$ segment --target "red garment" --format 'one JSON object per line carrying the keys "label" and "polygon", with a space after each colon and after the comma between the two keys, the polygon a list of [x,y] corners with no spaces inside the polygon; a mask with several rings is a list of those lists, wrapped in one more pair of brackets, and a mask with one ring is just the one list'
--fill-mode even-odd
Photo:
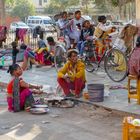
{"label": "red garment", "polygon": [[[23,109],[25,104],[26,99],[31,93],[30,89],[28,88],[24,88],[20,93],[20,108]],[[9,111],[13,111],[14,110],[13,103],[13,97],[7,97],[8,109]]]}
{"label": "red garment", "polygon": [[73,82],[68,83],[65,79],[61,78],[59,78],[57,79],[59,84],[62,88],[66,96],[67,95],[70,93],[70,89],[75,90],[75,94],[78,95],[79,95],[82,90],[83,88],[84,90],[85,84],[85,83],[81,78],[73,80],[75,81]]}
{"label": "red garment", "polygon": [[[7,93],[10,95],[14,94],[13,93],[13,89],[14,79],[13,79],[8,83],[7,88]],[[23,92],[21,91],[25,89],[20,87],[20,92]],[[22,80],[22,78],[19,79]]]}
{"label": "red garment", "polygon": [[52,62],[49,60],[45,60],[44,57],[44,53],[43,52],[40,54],[36,53],[35,58],[35,60],[41,64],[50,65],[52,65]]}
{"label": "red garment", "polygon": [[23,42],[24,42],[24,38],[26,34],[27,30],[28,29],[19,29],[18,34],[19,39]]}
{"label": "red garment", "polygon": [[129,62],[129,74],[133,75],[140,76],[140,47],[136,47],[131,55]]}
{"label": "red garment", "polygon": [[[14,110],[13,103],[13,99],[12,95],[13,93],[13,89],[14,79],[12,79],[9,83],[7,87],[7,92],[8,96],[7,97],[8,109],[9,111],[13,111]],[[31,93],[30,89],[28,88],[26,88],[20,87],[20,92],[19,90],[20,94],[20,108],[23,109],[25,104],[26,99]],[[20,78],[20,82],[22,79],[23,78]]]}
{"label": "red garment", "polygon": [[6,39],[6,34],[7,30],[6,26],[0,26],[0,41],[5,41]]}

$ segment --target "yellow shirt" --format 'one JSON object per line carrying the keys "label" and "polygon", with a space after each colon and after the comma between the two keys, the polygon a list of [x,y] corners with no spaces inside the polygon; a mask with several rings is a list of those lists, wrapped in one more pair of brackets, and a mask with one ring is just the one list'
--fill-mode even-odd
{"label": "yellow shirt", "polygon": [[80,78],[84,81],[86,81],[85,74],[85,66],[83,62],[80,61],[82,60],[78,60],[76,64],[73,66],[71,61],[69,61],[65,64],[63,68],[59,70],[58,74],[58,78],[63,78],[63,77],[66,73],[70,78],[71,81],[74,81],[76,77],[77,78]]}

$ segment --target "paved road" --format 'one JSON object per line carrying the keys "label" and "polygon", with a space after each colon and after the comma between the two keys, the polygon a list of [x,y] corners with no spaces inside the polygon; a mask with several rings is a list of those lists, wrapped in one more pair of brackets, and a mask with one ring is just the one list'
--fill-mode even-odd
{"label": "paved road", "polygon": [[[7,112],[6,101],[6,93],[3,91],[1,91],[0,102],[0,140],[5,140],[3,139],[12,140],[26,140],[24,139],[33,140],[81,140],[121,140],[122,121],[124,116],[109,112],[102,109],[87,105],[83,104],[79,104],[79,105],[73,108],[69,109],[62,109],[50,108],[50,113],[45,115],[33,115],[27,112],[13,113]],[[101,103],[96,103],[99,105],[115,109],[122,110],[128,112],[133,112],[138,113],[140,108],[135,101],[130,104],[127,103],[127,90],[122,90],[114,90],[110,91],[110,96],[105,98],[105,101]],[[57,74],[54,68],[41,67],[43,68],[34,68],[31,70],[25,72],[23,76],[26,81],[30,83],[45,85],[49,85],[55,89],[57,84],[56,78]],[[95,73],[87,73],[87,83],[103,83],[107,87],[115,85],[126,85],[127,81],[126,80],[120,83],[115,83],[110,80],[103,71]],[[4,71],[0,71],[0,82],[7,83],[11,77]]]}
{"label": "paved road", "polygon": [[45,115],[33,115],[29,113],[25,112],[15,113],[11,113],[7,112],[4,108],[0,111],[0,140],[26,140],[24,139],[31,140],[85,140],[120,140],[121,138],[121,130],[122,116],[112,113],[106,111],[101,109],[96,109],[92,106],[80,104],[73,108],[65,109],[50,108],[50,113]]}

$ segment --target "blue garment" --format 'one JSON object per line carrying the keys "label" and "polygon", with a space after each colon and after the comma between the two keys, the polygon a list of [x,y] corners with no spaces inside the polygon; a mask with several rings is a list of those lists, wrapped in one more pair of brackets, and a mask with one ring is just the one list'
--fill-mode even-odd
{"label": "blue garment", "polygon": [[81,56],[83,55],[85,45],[87,41],[81,41],[79,42],[78,43],[78,49]]}
{"label": "blue garment", "polygon": [[38,47],[41,48],[45,48],[46,46],[46,45],[45,41],[41,39],[41,40],[38,41]]}

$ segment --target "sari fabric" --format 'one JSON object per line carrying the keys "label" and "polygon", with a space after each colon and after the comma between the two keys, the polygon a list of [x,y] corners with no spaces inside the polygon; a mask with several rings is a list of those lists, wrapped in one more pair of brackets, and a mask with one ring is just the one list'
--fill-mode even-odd
{"label": "sari fabric", "polygon": [[[7,99],[8,105],[8,110],[11,111],[18,112],[25,109],[27,107],[29,107],[33,105],[34,103],[34,99],[32,93],[29,88],[21,88],[20,85],[20,79],[18,78],[14,78],[8,85],[7,89],[8,95]],[[13,91],[12,92],[12,93],[9,92]]]}

